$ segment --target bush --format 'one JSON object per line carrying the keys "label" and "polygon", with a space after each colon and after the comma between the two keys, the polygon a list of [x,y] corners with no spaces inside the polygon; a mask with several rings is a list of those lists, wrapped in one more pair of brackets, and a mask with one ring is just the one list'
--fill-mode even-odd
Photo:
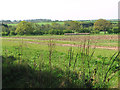
{"label": "bush", "polygon": [[49,34],[49,31],[46,31],[43,33],[48,34]]}
{"label": "bush", "polygon": [[34,30],[32,34],[35,35],[43,35],[45,33],[42,31],[38,30]]}
{"label": "bush", "polygon": [[108,32],[110,34],[114,33],[114,30],[113,29],[109,29]]}
{"label": "bush", "polygon": [[55,30],[51,29],[50,31],[49,29],[49,34],[53,34],[52,35],[56,33]]}
{"label": "bush", "polygon": [[90,33],[90,30],[88,28],[84,28],[77,31],[80,33]]}
{"label": "bush", "polygon": [[9,31],[14,31],[15,33],[16,27],[17,26],[9,26]]}
{"label": "bush", "polygon": [[62,35],[63,33],[64,35],[63,30],[59,30],[51,29],[50,31],[49,29],[49,34]]}
{"label": "bush", "polygon": [[8,36],[8,32],[2,32],[2,36]]}
{"label": "bush", "polygon": [[101,32],[99,30],[95,30],[94,27],[91,32],[91,33],[95,34],[99,34]]}
{"label": "bush", "polygon": [[63,30],[56,30],[56,33],[54,34],[58,35],[62,35],[63,34]]}
{"label": "bush", "polygon": [[120,31],[118,27],[113,27],[113,29],[112,29],[115,34],[120,33]]}
{"label": "bush", "polygon": [[10,31],[10,35],[15,35],[17,34],[13,31]]}
{"label": "bush", "polygon": [[73,31],[71,30],[63,30],[63,33],[73,33]]}

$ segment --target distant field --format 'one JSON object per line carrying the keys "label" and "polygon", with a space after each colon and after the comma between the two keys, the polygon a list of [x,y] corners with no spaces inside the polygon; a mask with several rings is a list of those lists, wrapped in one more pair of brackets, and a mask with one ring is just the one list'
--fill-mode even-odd
{"label": "distant field", "polygon": [[16,24],[6,24],[10,26],[10,25],[13,26],[18,25]]}
{"label": "distant field", "polygon": [[[42,25],[43,23],[43,25],[47,24],[51,24],[55,22],[41,22],[36,24]],[[64,24],[64,22],[56,22],[54,23]],[[12,25],[13,26],[18,24],[9,24],[7,25]]]}
{"label": "distant field", "polygon": [[44,25],[47,24],[57,23],[60,24],[64,24],[64,22],[40,22],[42,23],[37,23],[41,25],[44,24]]}

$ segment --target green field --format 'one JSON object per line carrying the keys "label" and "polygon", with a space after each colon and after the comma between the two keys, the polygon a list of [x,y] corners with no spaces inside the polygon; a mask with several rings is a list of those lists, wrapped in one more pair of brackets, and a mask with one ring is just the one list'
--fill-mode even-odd
{"label": "green field", "polygon": [[[37,88],[41,87],[46,88],[46,87],[51,88],[60,87],[62,88],[67,87],[71,88],[75,87],[82,88],[88,87],[95,88],[117,88],[118,86],[118,75],[119,65],[118,67],[119,57],[116,56],[119,55],[118,51],[116,47],[118,47],[118,36],[116,35],[81,35],[76,36],[54,35],[44,35],[42,36],[20,36],[2,37],[2,46],[3,68],[3,88],[8,87],[6,88],[17,87],[23,88],[27,87],[32,88]],[[106,78],[104,77],[107,76]]]}
{"label": "green field", "polygon": [[[52,25],[51,24],[53,23],[55,22],[39,22],[39,23],[36,24],[42,25],[43,23],[43,25],[48,24]],[[56,22],[54,23],[62,24],[64,24],[64,22]],[[9,24],[7,25],[12,25],[13,26],[18,24]]]}
{"label": "green field", "polygon": [[[42,22],[41,23],[37,23],[37,24],[41,25],[44,24],[42,25],[49,24],[51,25],[53,23],[55,22]],[[64,24],[64,22],[56,22],[54,23],[63,24]]]}

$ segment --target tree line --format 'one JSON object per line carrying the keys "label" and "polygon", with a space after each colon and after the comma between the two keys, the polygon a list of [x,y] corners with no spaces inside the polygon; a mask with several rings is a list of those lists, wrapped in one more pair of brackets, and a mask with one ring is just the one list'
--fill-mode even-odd
{"label": "tree line", "polygon": [[12,25],[8,26],[7,24],[3,24],[1,25],[2,27],[2,34],[3,36],[12,35],[39,35],[48,34],[61,35],[65,33],[85,33],[98,34],[102,31],[104,31],[105,35],[107,31],[108,33],[112,34],[110,33],[115,33],[115,34],[120,32],[118,28],[117,24],[112,24],[111,22],[104,19],[100,19],[98,20],[97,20],[93,23],[87,22],[71,21],[64,21],[64,24],[61,24],[54,22],[51,24],[47,24],[43,25],[45,24],[40,25],[36,23],[26,21],[22,21],[15,26],[10,26]]}

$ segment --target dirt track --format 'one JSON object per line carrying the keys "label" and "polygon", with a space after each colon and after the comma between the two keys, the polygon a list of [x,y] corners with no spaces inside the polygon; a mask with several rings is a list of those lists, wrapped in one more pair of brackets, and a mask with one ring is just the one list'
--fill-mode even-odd
{"label": "dirt track", "polygon": [[[98,48],[111,50],[118,50],[118,47],[114,47],[104,46],[96,46],[90,45],[91,48]],[[55,43],[55,45],[59,46],[63,46],[76,47],[83,47],[83,45],[79,45],[69,44],[61,44]],[[45,45],[49,43],[38,42],[32,41],[24,41],[27,43],[32,43]]]}
{"label": "dirt track", "polygon": [[[103,49],[114,50],[118,50],[118,47],[104,46],[98,46],[90,45],[91,48],[98,48]],[[62,44],[56,43],[54,44],[58,46],[62,46],[75,47],[83,47],[83,45],[80,45],[76,44],[78,45],[72,44]],[[47,42],[43,42],[29,41],[24,41],[24,43],[33,43],[38,44],[45,45],[49,44]],[[21,39],[19,38],[13,38],[16,39]],[[8,40],[11,41],[13,40]],[[24,37],[23,39],[25,39]]]}

